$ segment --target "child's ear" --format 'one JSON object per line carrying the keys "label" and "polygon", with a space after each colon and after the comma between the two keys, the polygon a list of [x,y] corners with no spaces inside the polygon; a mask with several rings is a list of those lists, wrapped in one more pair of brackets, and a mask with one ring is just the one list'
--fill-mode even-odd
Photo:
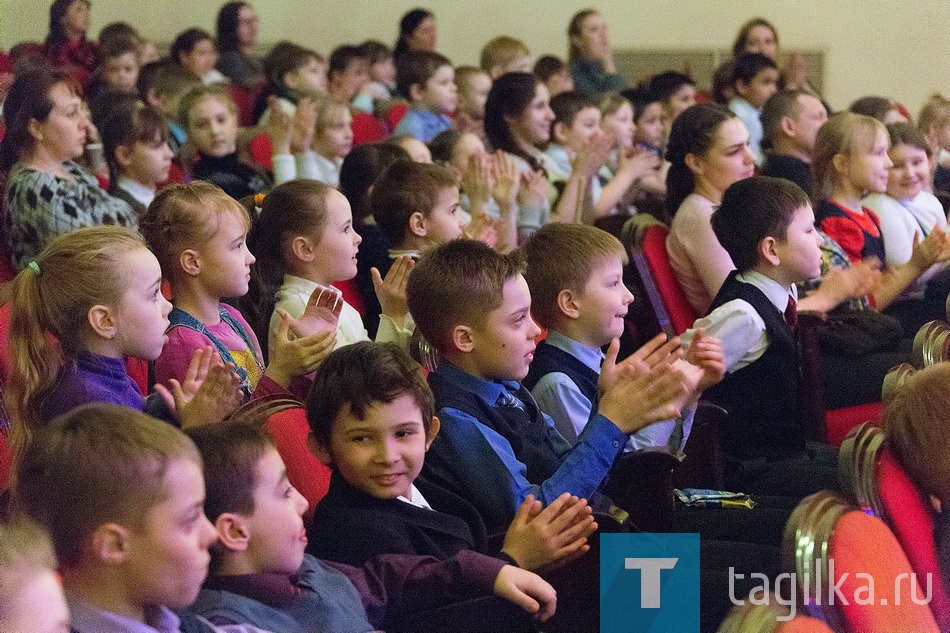
{"label": "child's ear", "polygon": [[845,153],[838,153],[833,156],[832,163],[834,169],[836,173],[843,175],[847,174],[849,162],[848,157]]}
{"label": "child's ear", "polygon": [[493,82],[495,80],[503,74],[504,74],[504,67],[500,65],[496,65],[491,67],[488,73]]}
{"label": "child's ear", "polygon": [[316,250],[311,239],[305,236],[298,235],[291,241],[291,248],[293,255],[302,261],[310,263],[315,259]]}
{"label": "child's ear", "polygon": [[425,84],[412,84],[409,88],[409,92],[410,102],[416,102],[422,100],[425,89]]}
{"label": "child's ear", "polygon": [[87,320],[94,333],[103,338],[109,340],[113,339],[116,334],[116,322],[113,315],[113,309],[108,306],[98,304],[91,307],[87,314]]}
{"label": "child's ear", "polygon": [[437,435],[440,429],[441,424],[439,418],[435,416],[433,416],[428,432],[426,434],[426,439],[425,448],[427,452],[432,442]]}
{"label": "child's ear", "polygon": [[115,159],[119,166],[124,167],[128,167],[131,163],[133,150],[131,146],[123,145],[117,145],[114,153]]}
{"label": "child's ear", "polygon": [[554,123],[552,130],[552,134],[555,141],[560,145],[566,145],[568,127],[562,122],[559,121]]}
{"label": "child's ear", "polygon": [[282,83],[286,86],[292,90],[296,90],[299,86],[299,79],[297,73],[292,71],[287,71],[289,72],[285,72],[281,78]]}
{"label": "child's ear", "polygon": [[564,289],[558,293],[556,300],[559,311],[569,318],[574,319],[579,318],[579,306],[575,295],[570,289]]}
{"label": "child's ear", "polygon": [[197,277],[201,269],[201,263],[199,253],[193,249],[186,249],[181,253],[179,261],[181,267],[188,276]]}
{"label": "child's ear", "polygon": [[455,348],[463,352],[470,352],[474,350],[474,338],[470,327],[465,325],[457,325],[452,332],[452,342]]}
{"label": "child's ear", "polygon": [[220,545],[232,551],[247,551],[251,536],[247,521],[245,517],[236,513],[223,513],[217,519],[214,524],[218,537],[218,541]]}
{"label": "child's ear", "polygon": [[415,212],[410,215],[408,223],[408,228],[410,233],[418,237],[426,237],[427,231],[425,217],[421,212]]}
{"label": "child's ear", "polygon": [[777,266],[781,264],[781,260],[775,248],[777,241],[774,237],[768,236],[759,242],[759,255],[772,266]]}
{"label": "child's ear", "polygon": [[324,447],[322,443],[317,439],[313,432],[308,432],[306,439],[307,445],[312,454],[322,461],[327,467],[332,467],[333,463],[331,454],[327,447]]}
{"label": "child's ear", "polygon": [[97,560],[107,565],[118,565],[124,562],[128,552],[129,542],[127,529],[117,523],[105,523],[97,527],[92,533],[91,538],[92,552]]}

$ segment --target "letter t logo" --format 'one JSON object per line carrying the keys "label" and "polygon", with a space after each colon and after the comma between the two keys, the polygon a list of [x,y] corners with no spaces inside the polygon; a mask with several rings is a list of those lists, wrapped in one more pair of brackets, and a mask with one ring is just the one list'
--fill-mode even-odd
{"label": "letter t logo", "polygon": [[639,569],[641,573],[641,608],[659,609],[661,605],[661,570],[674,568],[679,559],[675,558],[624,558],[625,569]]}

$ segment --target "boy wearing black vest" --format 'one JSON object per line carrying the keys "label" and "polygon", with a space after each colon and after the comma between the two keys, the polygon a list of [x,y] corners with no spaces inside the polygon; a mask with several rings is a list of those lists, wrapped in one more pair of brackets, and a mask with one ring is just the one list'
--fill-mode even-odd
{"label": "boy wearing black vest", "polygon": [[720,438],[727,461],[727,489],[798,498],[824,488],[837,488],[836,452],[826,447],[805,446],[801,381],[794,331],[797,321],[796,284],[820,275],[822,238],[814,227],[814,214],[805,192],[788,180],[763,176],[745,179],[729,186],[711,220],[713,230],[736,266],[713,301],[711,314],[696,321],[696,330],[687,331],[682,338],[687,343],[699,328],[723,341],[727,374],[723,381],[706,392],[704,396],[730,412],[725,427],[720,430]]}
{"label": "boy wearing black vest", "polygon": [[[539,343],[524,384],[531,391],[542,411],[550,416],[561,435],[573,444],[584,429],[597,402],[601,366],[605,358],[602,349],[623,333],[625,314],[634,297],[623,283],[623,269],[628,259],[620,241],[608,233],[592,226],[568,224],[549,224],[536,232],[522,247],[526,268],[525,276],[532,296],[532,315],[541,326],[549,329],[545,340]],[[689,433],[694,407],[689,405],[679,419],[658,422],[634,434],[627,442],[627,450],[665,445],[674,455],[681,450]],[[694,342],[694,363],[708,370],[695,395],[722,377],[722,348],[715,339],[697,338]],[[662,334],[638,352],[645,357],[649,351],[674,349],[679,343],[677,338],[666,343]]]}

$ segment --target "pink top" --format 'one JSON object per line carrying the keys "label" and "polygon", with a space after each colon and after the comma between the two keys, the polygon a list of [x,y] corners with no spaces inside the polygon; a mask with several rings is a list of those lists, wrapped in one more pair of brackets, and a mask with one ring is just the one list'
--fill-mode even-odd
{"label": "pink top", "polygon": [[714,298],[728,275],[735,267],[730,256],[720,244],[711,227],[710,218],[717,205],[706,198],[695,193],[689,195],[679,207],[674,217],[666,244],[671,266],[688,300],[699,315],[706,315]]}

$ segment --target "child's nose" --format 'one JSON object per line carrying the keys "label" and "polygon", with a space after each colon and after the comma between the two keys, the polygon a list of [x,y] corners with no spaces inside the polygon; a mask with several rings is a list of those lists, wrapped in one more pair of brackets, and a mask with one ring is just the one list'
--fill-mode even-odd
{"label": "child's nose", "polygon": [[301,516],[305,513],[309,506],[307,499],[295,488],[293,489],[295,506]]}
{"label": "child's nose", "polygon": [[217,539],[217,530],[206,516],[202,515],[202,534],[201,545],[203,549],[209,548]]}
{"label": "child's nose", "polygon": [[529,315],[529,319],[531,323],[531,328],[529,328],[529,338],[534,339],[541,335],[542,330],[535,320]]}
{"label": "child's nose", "polygon": [[393,463],[398,460],[398,453],[393,442],[384,440],[377,445],[376,458],[378,462],[388,464]]}
{"label": "child's nose", "polygon": [[162,295],[162,303],[163,301],[162,309],[162,313],[163,317],[167,317],[173,309],[173,305],[166,299]]}

